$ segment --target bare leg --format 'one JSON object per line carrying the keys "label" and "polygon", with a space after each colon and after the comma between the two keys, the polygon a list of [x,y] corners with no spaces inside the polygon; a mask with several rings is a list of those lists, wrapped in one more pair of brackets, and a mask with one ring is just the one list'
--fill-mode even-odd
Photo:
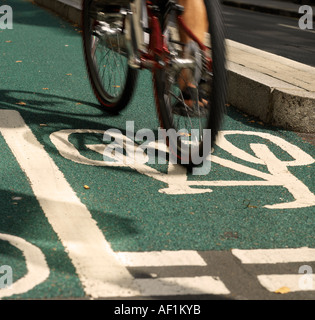
{"label": "bare leg", "polygon": [[[183,19],[186,25],[193,31],[195,35],[201,42],[205,43],[205,35],[208,31],[208,25],[207,14],[206,9],[204,4],[204,0],[178,0],[178,3],[184,7]],[[178,81],[179,86],[182,91],[189,87],[195,88],[196,86],[191,82],[192,76],[190,70],[184,69],[182,71]],[[181,32],[180,36],[183,43],[188,43],[190,39],[185,32]],[[192,107],[193,101],[189,100],[184,102]],[[207,103],[204,101],[200,104],[202,106]]]}
{"label": "bare leg", "polygon": [[[204,0],[178,0],[178,3],[183,6],[184,6],[185,10],[183,16],[184,21],[186,24],[203,43],[206,31],[207,33],[208,27],[208,23],[206,9],[204,4]],[[182,33],[181,36],[183,42],[187,43],[189,39],[186,34]]]}

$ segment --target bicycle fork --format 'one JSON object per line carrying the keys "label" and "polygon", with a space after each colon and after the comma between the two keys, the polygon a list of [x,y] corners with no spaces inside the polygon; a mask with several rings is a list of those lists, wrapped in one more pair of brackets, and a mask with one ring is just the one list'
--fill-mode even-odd
{"label": "bicycle fork", "polygon": [[138,69],[142,68],[141,56],[145,52],[148,45],[150,37],[148,32],[144,31],[149,29],[148,12],[147,14],[146,0],[136,0],[130,3],[130,10],[122,12],[125,16],[125,34],[126,46],[128,53],[129,59],[128,64],[133,68]]}

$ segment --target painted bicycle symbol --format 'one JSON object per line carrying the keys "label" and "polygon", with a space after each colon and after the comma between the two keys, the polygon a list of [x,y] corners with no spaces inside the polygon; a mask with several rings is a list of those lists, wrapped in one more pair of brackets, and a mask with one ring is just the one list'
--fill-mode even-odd
{"label": "painted bicycle symbol", "polygon": [[[224,150],[234,157],[250,164],[246,165],[211,154],[208,160],[222,166],[245,174],[251,176],[251,180],[218,180],[214,181],[210,180],[190,180],[185,167],[175,164],[168,164],[168,168],[167,173],[162,173],[146,163],[149,159],[144,156],[143,161],[138,162],[132,161],[128,161],[128,154],[121,156],[126,159],[115,159],[114,155],[108,161],[91,159],[84,156],[79,151],[69,139],[72,134],[103,134],[106,132],[101,130],[78,129],[74,130],[68,129],[52,133],[50,137],[53,143],[61,155],[67,159],[82,164],[95,166],[124,167],[129,167],[134,170],[149,177],[165,183],[168,187],[158,190],[159,192],[171,195],[177,194],[197,194],[213,192],[213,187],[254,186],[277,186],[285,188],[290,192],[295,200],[288,202],[264,205],[264,208],[273,209],[286,209],[310,207],[315,205],[315,196],[306,185],[290,172],[289,167],[304,166],[313,164],[315,160],[308,154],[298,147],[280,137],[264,132],[242,131],[230,130],[232,131],[221,131],[217,144],[220,148]],[[253,154],[248,153],[236,146],[226,138],[234,135],[249,136],[262,138],[269,143],[271,142],[288,154],[293,159],[288,161],[280,160],[270,149],[266,143],[251,143],[250,147]],[[87,148],[98,153],[103,154],[109,144],[104,143],[100,144],[86,144]],[[128,136],[122,136],[125,142],[125,146],[130,145],[134,147],[136,152],[137,145]],[[249,165],[261,165],[266,167],[268,172],[257,170]],[[166,146],[159,144],[158,147],[163,148],[166,153]],[[157,148],[157,145],[152,143],[151,148]]]}

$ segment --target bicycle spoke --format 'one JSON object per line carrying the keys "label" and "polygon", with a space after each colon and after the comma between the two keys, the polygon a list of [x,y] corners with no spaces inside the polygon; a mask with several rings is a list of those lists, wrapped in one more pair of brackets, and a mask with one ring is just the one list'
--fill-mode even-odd
{"label": "bicycle spoke", "polygon": [[137,70],[132,69],[128,64],[128,53],[125,49],[124,30],[126,15],[124,13],[131,9],[128,3],[125,8],[121,8],[121,11],[117,11],[117,6],[103,6],[102,2],[98,0],[83,0],[83,40],[86,64],[91,84],[97,99],[101,102],[102,107],[111,109],[109,111],[121,110],[127,105],[132,95],[137,75]]}

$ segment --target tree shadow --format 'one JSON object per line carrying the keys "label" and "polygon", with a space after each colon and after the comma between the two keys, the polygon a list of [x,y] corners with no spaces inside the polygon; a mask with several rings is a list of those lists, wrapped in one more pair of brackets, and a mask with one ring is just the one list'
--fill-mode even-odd
{"label": "tree shadow", "polygon": [[[84,290],[78,278],[75,268],[68,255],[68,248],[64,247],[58,236],[58,226],[49,224],[49,220],[40,206],[39,199],[27,192],[15,192],[13,187],[12,190],[0,190],[0,206],[3,213],[0,216],[0,234],[5,235],[10,235],[18,237],[37,247],[43,253],[49,269],[49,275],[47,279],[25,293],[5,297],[11,299],[22,299],[26,297],[33,299],[43,299],[46,295],[50,299],[61,299],[65,297],[84,299],[90,299],[84,294]],[[37,262],[37,256],[33,257],[32,261],[26,259],[23,253],[22,248],[18,248],[4,240],[0,239],[0,256],[4,262],[12,268],[15,282],[23,277],[28,273],[26,263],[36,266]],[[100,230],[106,238],[106,230],[104,233],[104,225],[108,230],[114,225],[117,238],[121,238],[139,235],[141,233],[138,229],[133,218],[129,217],[122,217],[117,214],[101,212],[95,209],[90,210],[92,216],[102,214],[102,229],[99,225]],[[187,294],[174,296],[153,296],[117,297],[113,298],[101,297],[98,299],[131,300],[129,299],[162,300],[229,300],[232,298],[228,295],[224,295],[206,294],[201,291],[191,295]],[[136,284],[135,289],[137,289],[137,280],[150,278],[150,268],[145,268],[146,272],[135,271],[127,268],[131,275],[136,281],[125,284],[126,289],[131,289],[127,286]],[[78,241],[77,234],[82,233],[82,230],[76,230],[78,224],[74,223],[68,227],[74,236],[73,243]],[[186,292],[190,290],[183,285],[177,284],[176,291],[180,293],[181,291]],[[77,297],[70,293],[73,288],[75,282],[76,286],[81,287],[82,292],[76,291]],[[60,203],[51,200],[50,206],[55,206],[60,209]],[[56,291],[55,285],[62,280],[63,285]],[[66,206],[69,210],[69,206],[77,206],[72,203]],[[67,241],[71,243],[71,238],[68,237]],[[63,214],[68,215],[67,210]],[[173,268],[174,274],[177,270]],[[204,268],[202,272],[207,272]],[[159,278],[162,282],[164,278]],[[121,282],[119,286],[124,286]],[[174,286],[171,291],[174,292]]]}
{"label": "tree shadow", "polygon": [[[7,109],[9,108],[21,112],[26,115],[30,114],[34,123],[37,123],[35,114],[42,111],[42,115],[38,116],[42,120],[43,116],[47,121],[47,113],[49,113],[49,118],[55,116],[62,117],[65,124],[76,116],[85,116],[97,118],[101,116],[107,117],[116,116],[116,114],[106,112],[98,103],[95,103],[52,94],[35,92],[22,90],[0,90],[0,108]],[[60,104],[70,103],[78,105],[83,105],[91,107],[99,111],[99,113],[95,114],[88,112],[85,114],[80,111],[78,113],[70,112],[66,109],[60,110]]]}

